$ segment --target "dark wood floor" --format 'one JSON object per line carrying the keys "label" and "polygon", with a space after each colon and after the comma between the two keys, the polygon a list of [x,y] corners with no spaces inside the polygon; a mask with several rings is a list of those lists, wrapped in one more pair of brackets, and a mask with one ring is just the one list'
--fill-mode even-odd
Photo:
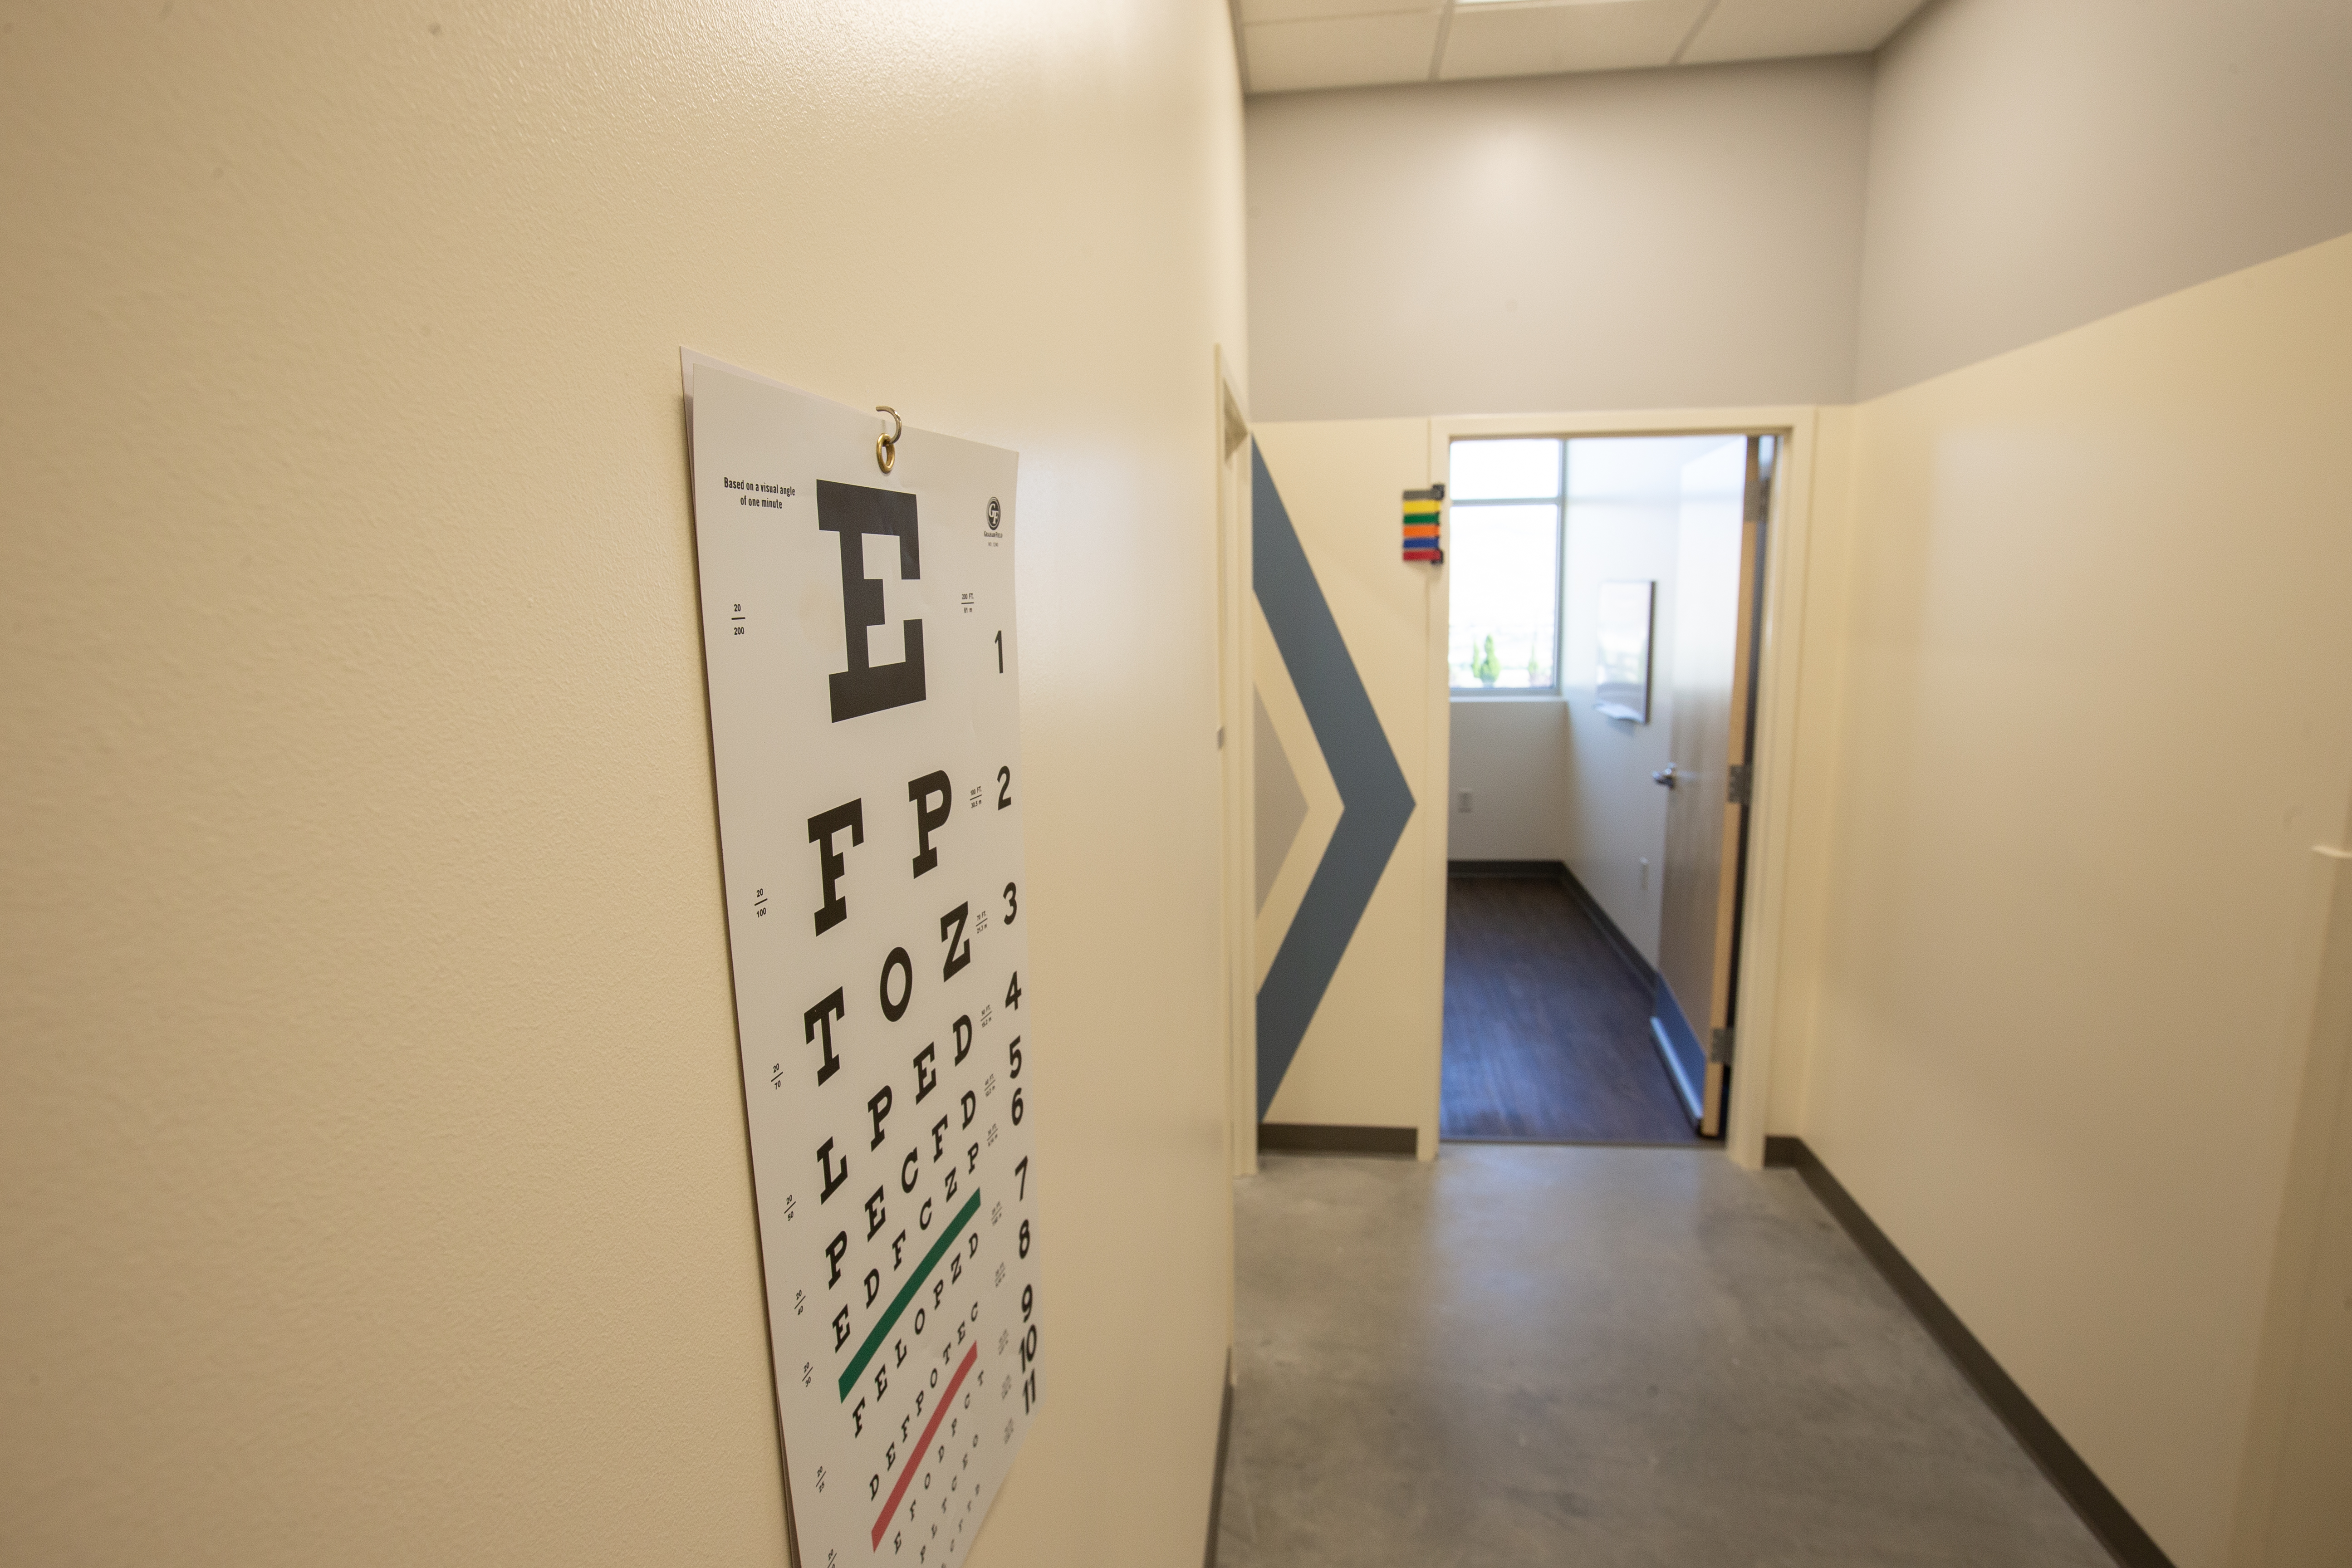
{"label": "dark wood floor", "polygon": [[1456,876],[1449,878],[1441,1136],[1451,1139],[1672,1143],[1698,1142],[1649,1036],[1650,995],[1594,921],[1559,882],[1548,877]]}

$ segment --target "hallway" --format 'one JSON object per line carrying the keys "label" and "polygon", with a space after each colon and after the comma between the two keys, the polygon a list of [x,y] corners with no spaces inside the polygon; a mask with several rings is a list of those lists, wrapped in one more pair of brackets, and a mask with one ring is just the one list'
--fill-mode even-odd
{"label": "hallway", "polygon": [[190,1568],[2352,1568],[2352,0],[1049,0],[329,5],[282,0],[18,1],[0,21],[0,1565]]}
{"label": "hallway", "polygon": [[2095,1568],[2108,1557],[1792,1172],[1744,1173],[1711,1152],[1454,1145],[1434,1162],[1275,1156],[1237,1189],[1236,1380],[1216,1568],[1438,1568],[1444,1564],[1747,1565]]}

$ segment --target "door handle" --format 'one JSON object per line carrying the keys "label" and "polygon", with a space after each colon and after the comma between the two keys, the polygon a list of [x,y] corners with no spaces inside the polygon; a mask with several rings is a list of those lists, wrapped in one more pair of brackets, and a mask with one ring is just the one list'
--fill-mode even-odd
{"label": "door handle", "polygon": [[1654,783],[1670,789],[1675,787],[1677,770],[1675,764],[1670,763],[1663,769],[1654,772],[1650,776]]}

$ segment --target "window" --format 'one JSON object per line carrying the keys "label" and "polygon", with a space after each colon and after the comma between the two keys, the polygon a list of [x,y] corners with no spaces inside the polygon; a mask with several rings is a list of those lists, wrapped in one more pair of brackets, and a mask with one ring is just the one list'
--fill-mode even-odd
{"label": "window", "polygon": [[1455,692],[1557,692],[1559,574],[1566,444],[1561,438],[1457,440],[1451,445],[1447,498],[1450,504],[1450,535],[1446,555],[1450,585],[1449,668],[1451,686]]}

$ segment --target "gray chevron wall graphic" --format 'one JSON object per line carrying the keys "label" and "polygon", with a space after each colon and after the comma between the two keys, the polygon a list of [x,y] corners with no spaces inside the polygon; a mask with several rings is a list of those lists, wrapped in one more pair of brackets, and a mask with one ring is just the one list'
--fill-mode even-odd
{"label": "gray chevron wall graphic", "polygon": [[1341,815],[1256,998],[1257,1113],[1263,1121],[1416,805],[1265,461],[1253,444],[1253,565],[1255,594],[1341,800]]}

